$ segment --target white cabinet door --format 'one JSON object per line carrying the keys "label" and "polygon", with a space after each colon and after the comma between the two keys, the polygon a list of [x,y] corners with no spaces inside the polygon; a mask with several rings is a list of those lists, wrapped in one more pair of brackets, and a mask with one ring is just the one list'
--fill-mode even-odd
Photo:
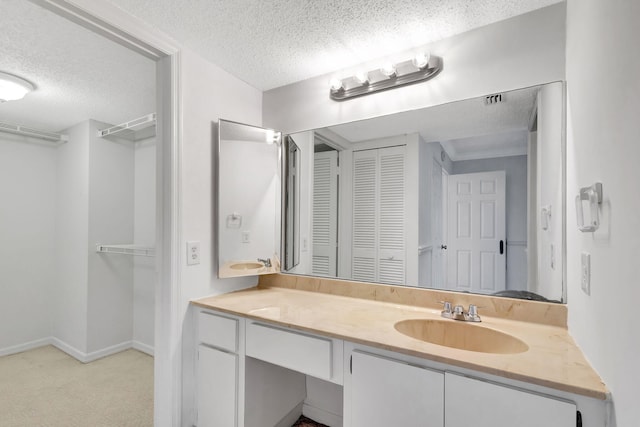
{"label": "white cabinet door", "polygon": [[557,427],[576,427],[576,406],[572,403],[478,380],[446,372],[445,378],[445,427]]}
{"label": "white cabinet door", "polygon": [[351,427],[382,427],[403,426],[442,427],[444,423],[443,416],[444,400],[444,374],[407,364],[407,363],[359,352],[352,352],[352,370],[350,400],[351,404]]}
{"label": "white cabinet door", "polygon": [[238,356],[234,354],[224,352],[200,344],[198,352],[198,400],[197,404],[198,412],[197,427],[234,427],[238,424],[236,418],[237,408],[237,378]]}

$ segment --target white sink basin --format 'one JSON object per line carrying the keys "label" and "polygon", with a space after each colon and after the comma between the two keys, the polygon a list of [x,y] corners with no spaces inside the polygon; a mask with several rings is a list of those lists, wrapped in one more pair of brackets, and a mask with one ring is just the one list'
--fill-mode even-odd
{"label": "white sink basin", "polygon": [[475,324],[449,320],[421,319],[411,319],[397,322],[394,326],[397,331],[407,336],[423,341],[443,346],[476,352],[500,354],[512,354],[525,352],[529,349],[528,345],[519,339],[511,335]]}

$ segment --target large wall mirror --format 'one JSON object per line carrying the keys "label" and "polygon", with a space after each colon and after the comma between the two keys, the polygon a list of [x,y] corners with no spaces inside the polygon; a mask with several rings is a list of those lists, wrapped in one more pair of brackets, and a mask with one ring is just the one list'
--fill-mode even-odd
{"label": "large wall mirror", "polygon": [[560,302],[564,301],[564,83],[558,82],[533,87],[289,135],[296,150],[296,194],[284,208],[289,225],[286,229],[284,256],[295,261],[287,264],[287,272],[298,274]]}
{"label": "large wall mirror", "polygon": [[217,190],[218,195],[217,224],[218,248],[218,275],[222,278],[276,273],[280,271],[279,255],[281,230],[281,138],[279,132],[224,120],[220,120],[218,126],[217,151],[218,169]]}

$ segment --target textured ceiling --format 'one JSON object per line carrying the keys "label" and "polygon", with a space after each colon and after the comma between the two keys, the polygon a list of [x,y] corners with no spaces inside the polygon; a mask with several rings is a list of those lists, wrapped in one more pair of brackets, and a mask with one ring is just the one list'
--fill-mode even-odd
{"label": "textured ceiling", "polygon": [[146,21],[217,65],[257,88],[266,90],[334,71],[415,47],[556,3],[560,0],[297,0],[108,0],[126,11]]}
{"label": "textured ceiling", "polygon": [[155,111],[155,63],[150,60],[25,0],[0,0],[0,70],[23,77],[33,83],[38,88],[23,99],[0,104],[0,121],[32,127],[42,130],[57,132],[88,119],[117,124]]}
{"label": "textured ceiling", "polygon": [[486,105],[483,97],[456,102],[334,126],[327,129],[352,143],[406,134],[419,133],[425,142],[439,141],[453,160],[459,160],[510,155],[520,155],[526,153],[527,142],[526,133],[535,104],[538,87],[532,87],[503,93],[503,102],[492,105]]}

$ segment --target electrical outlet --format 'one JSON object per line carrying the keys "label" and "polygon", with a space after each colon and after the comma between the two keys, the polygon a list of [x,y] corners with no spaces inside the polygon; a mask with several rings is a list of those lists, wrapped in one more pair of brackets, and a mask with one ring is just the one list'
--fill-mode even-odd
{"label": "electrical outlet", "polygon": [[581,287],[584,292],[588,295],[590,295],[590,280],[591,276],[590,257],[590,253],[583,252],[581,255]]}
{"label": "electrical outlet", "polygon": [[195,265],[200,264],[200,241],[187,241],[187,265]]}
{"label": "electrical outlet", "polygon": [[308,248],[308,239],[307,237],[303,237],[302,240],[302,246],[301,251],[303,252],[307,252]]}
{"label": "electrical outlet", "polygon": [[248,231],[243,231],[242,234],[242,243],[250,243],[250,232]]}

